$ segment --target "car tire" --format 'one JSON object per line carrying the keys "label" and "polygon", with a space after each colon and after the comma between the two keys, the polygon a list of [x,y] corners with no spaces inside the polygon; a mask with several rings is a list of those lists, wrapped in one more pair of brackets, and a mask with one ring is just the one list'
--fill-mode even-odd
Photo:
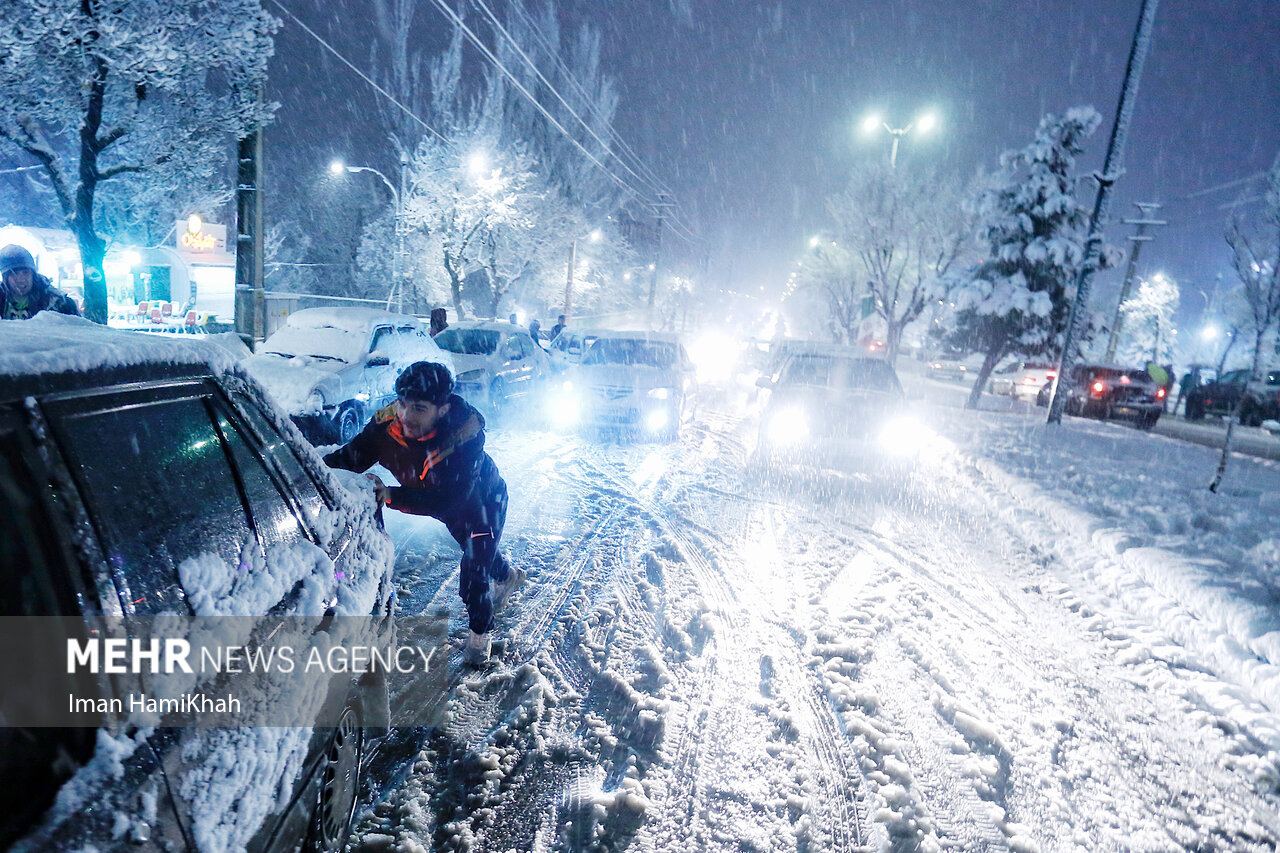
{"label": "car tire", "polygon": [[1156,414],[1151,415],[1144,415],[1137,420],[1136,425],[1139,430],[1145,431],[1149,431],[1153,429],[1158,421],[1160,415]]}
{"label": "car tire", "polygon": [[353,439],[361,430],[363,426],[363,419],[357,405],[350,405],[343,408],[338,415],[336,425],[339,443],[344,445]]}
{"label": "car tire", "polygon": [[1185,417],[1187,420],[1196,421],[1203,420],[1205,416],[1205,412],[1203,404],[1189,399],[1186,404]]}
{"label": "car tire", "polygon": [[346,846],[359,796],[361,763],[363,759],[364,741],[359,712],[355,705],[347,704],[333,730],[317,771],[321,776],[320,789],[313,812],[310,828],[304,849],[309,853],[336,853]]}
{"label": "car tire", "polygon": [[1240,422],[1243,426],[1254,427],[1260,427],[1263,420],[1261,413],[1258,407],[1250,401],[1246,400],[1241,409],[1240,418]]}

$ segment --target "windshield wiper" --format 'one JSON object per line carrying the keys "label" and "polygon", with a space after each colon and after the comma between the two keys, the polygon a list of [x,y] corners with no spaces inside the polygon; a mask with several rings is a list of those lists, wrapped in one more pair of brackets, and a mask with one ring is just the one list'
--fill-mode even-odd
{"label": "windshield wiper", "polygon": [[294,358],[296,354],[274,351],[267,351],[266,354],[271,355],[279,356],[283,358],[290,359]]}
{"label": "windshield wiper", "polygon": [[346,363],[345,359],[329,354],[309,354],[308,357],[310,358],[327,361],[336,361]]}

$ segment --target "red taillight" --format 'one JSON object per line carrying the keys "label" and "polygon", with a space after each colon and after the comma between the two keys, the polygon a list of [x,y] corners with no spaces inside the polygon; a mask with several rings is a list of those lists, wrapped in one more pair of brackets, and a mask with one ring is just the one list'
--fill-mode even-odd
{"label": "red taillight", "polygon": [[1161,387],[1157,389],[1156,396],[1157,399],[1163,399],[1166,395],[1166,388]]}
{"label": "red taillight", "polygon": [[1105,384],[1101,381],[1095,381],[1091,387],[1092,392],[1096,395],[1100,395],[1104,392],[1106,388]]}
{"label": "red taillight", "polygon": [[1054,379],[1057,375],[1055,371],[1046,371],[1046,380],[1050,380]]}

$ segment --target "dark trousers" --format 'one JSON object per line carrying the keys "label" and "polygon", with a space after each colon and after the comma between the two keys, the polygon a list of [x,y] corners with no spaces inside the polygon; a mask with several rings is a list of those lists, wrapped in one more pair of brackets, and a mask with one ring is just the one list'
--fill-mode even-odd
{"label": "dark trousers", "polygon": [[492,605],[488,594],[491,581],[498,582],[506,580],[510,572],[509,564],[498,548],[505,521],[508,500],[506,487],[504,482],[498,491],[483,505],[445,522],[450,533],[462,548],[460,571],[460,593],[467,610],[470,629],[477,633],[488,633],[493,623]]}

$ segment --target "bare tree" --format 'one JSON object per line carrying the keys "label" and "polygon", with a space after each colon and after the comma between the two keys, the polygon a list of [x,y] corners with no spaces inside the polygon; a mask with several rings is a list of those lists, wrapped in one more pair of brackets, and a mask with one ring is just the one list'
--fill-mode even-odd
{"label": "bare tree", "polygon": [[834,248],[819,247],[834,261],[840,259],[836,250],[843,250],[846,273],[826,285],[833,307],[843,313],[846,338],[854,336],[846,310],[858,301],[862,289],[874,299],[874,310],[886,325],[886,349],[890,360],[896,360],[905,328],[918,319],[931,301],[948,298],[959,281],[953,275],[971,247],[974,218],[960,182],[937,172],[899,170],[879,163],[856,169],[846,189],[829,200],[827,206],[836,224]]}
{"label": "bare tree", "polygon": [[[1238,218],[1233,220],[1227,231],[1226,240],[1231,252],[1232,267],[1241,281],[1244,298],[1249,310],[1247,331],[1252,333],[1252,351],[1249,381],[1259,380],[1264,340],[1275,331],[1280,319],[1280,158],[1276,159],[1269,174],[1263,212],[1258,223],[1251,227]],[[1246,394],[1238,398],[1228,423],[1221,456],[1209,490],[1216,493],[1220,487],[1231,452],[1234,427],[1239,418]]]}

